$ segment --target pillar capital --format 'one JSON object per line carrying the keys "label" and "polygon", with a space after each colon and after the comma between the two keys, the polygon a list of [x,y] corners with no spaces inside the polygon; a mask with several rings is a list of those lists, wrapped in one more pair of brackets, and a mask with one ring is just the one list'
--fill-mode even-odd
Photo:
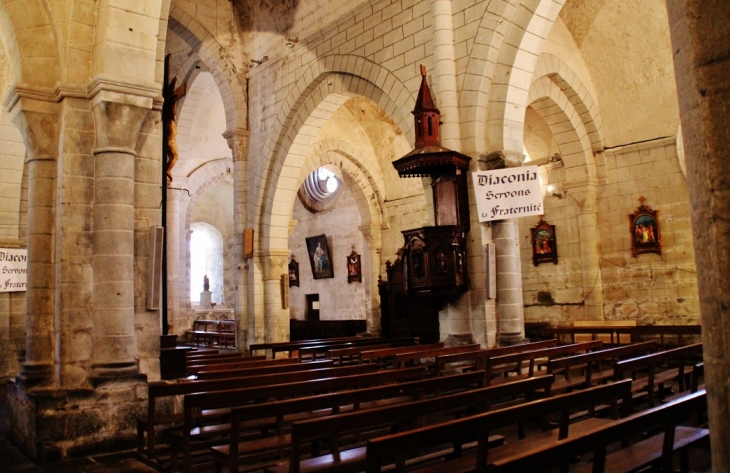
{"label": "pillar capital", "polygon": [[479,170],[487,171],[491,170],[515,167],[519,167],[523,165],[525,159],[525,155],[518,152],[507,150],[498,150],[485,154],[479,154],[478,164]]}
{"label": "pillar capital", "polygon": [[232,151],[234,161],[246,161],[250,134],[250,130],[243,128],[235,128],[225,131],[222,135],[227,141],[229,147]]}
{"label": "pillar capital", "polygon": [[11,119],[18,128],[24,141],[28,155],[28,161],[41,160],[55,160],[58,155],[61,124],[61,107],[56,93],[49,89],[17,84],[10,90],[3,105],[10,111]]}
{"label": "pillar capital", "polygon": [[160,92],[150,87],[96,78],[90,87],[89,94],[94,121],[96,138],[94,154],[109,152],[121,152],[134,155],[140,131],[149,110],[153,108],[155,99]]}
{"label": "pillar capital", "polygon": [[291,251],[287,249],[270,249],[257,252],[257,256],[262,263],[264,276],[264,279],[278,279],[281,275],[288,271],[288,264],[291,253]]}

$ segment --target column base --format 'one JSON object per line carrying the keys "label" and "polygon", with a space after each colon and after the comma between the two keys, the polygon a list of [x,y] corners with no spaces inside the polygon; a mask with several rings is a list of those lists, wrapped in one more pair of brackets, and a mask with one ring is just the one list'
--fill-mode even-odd
{"label": "column base", "polygon": [[529,342],[529,339],[525,338],[522,333],[516,333],[512,334],[508,333],[498,334],[497,339],[498,346],[508,346],[524,344]]}
{"label": "column base", "polygon": [[446,346],[460,346],[472,344],[474,343],[474,339],[471,333],[465,334],[449,334],[447,338],[444,342]]}
{"label": "column base", "polygon": [[139,371],[138,362],[115,363],[101,364],[92,365],[92,373],[91,378],[98,379],[119,379],[130,378],[139,375]]}
{"label": "column base", "polygon": [[147,385],[144,376],[134,379],[101,381],[94,389],[66,389],[30,390],[22,380],[8,382],[7,389],[8,419],[12,419],[8,426],[8,439],[35,463],[58,461],[67,458],[76,458],[103,452],[133,448],[136,444],[136,414],[144,413],[147,405]]}
{"label": "column base", "polygon": [[29,389],[36,388],[49,387],[53,385],[53,370],[51,364],[32,364],[24,363],[21,371],[17,376],[17,380],[25,385]]}

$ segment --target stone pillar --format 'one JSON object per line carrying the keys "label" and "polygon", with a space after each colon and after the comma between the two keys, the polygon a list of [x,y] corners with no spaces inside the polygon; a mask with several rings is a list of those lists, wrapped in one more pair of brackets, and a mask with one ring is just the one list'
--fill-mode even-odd
{"label": "stone pillar", "polygon": [[584,304],[584,319],[589,320],[604,320],[602,278],[600,264],[599,237],[597,225],[596,203],[597,191],[597,185],[592,183],[580,186],[565,186],[569,191],[567,195],[575,201],[578,208],[578,226],[580,246],[582,280]]}
{"label": "stone pillar", "polygon": [[251,320],[249,316],[248,297],[249,286],[247,282],[249,277],[248,272],[248,263],[244,257],[244,231],[247,225],[248,187],[248,162],[247,158],[249,138],[249,130],[240,128],[226,131],[223,135],[227,140],[228,144],[232,151],[233,163],[234,185],[234,263],[233,267],[235,292],[234,301],[234,311],[237,322],[237,346],[239,351],[248,351],[248,346],[253,343],[253,332],[249,338]]}
{"label": "stone pillar", "polygon": [[368,323],[370,333],[378,335],[381,329],[380,310],[380,303],[378,281],[381,265],[382,231],[381,227],[376,225],[364,225],[359,228],[368,244],[369,250],[368,259],[369,273],[368,280],[369,284],[366,290],[366,297],[370,299],[370,304],[367,323]]}
{"label": "stone pillar", "polygon": [[289,329],[289,309],[284,309],[282,305],[281,288],[281,275],[287,275],[286,282],[288,286],[288,264],[291,253],[289,249],[272,249],[263,251],[257,254],[264,267],[264,290],[265,336],[265,342],[275,342],[288,341],[290,336]]}
{"label": "stone pillar", "polygon": [[92,254],[93,283],[92,292],[93,346],[93,377],[114,378],[135,375],[138,371],[134,325],[134,234],[135,202],[134,173],[137,141],[144,119],[152,105],[151,98],[147,99],[109,91],[101,91],[91,100],[96,129],[94,202],[93,213]]}
{"label": "stone pillar", "polygon": [[454,34],[452,4],[451,0],[432,0],[431,5],[433,37],[433,49],[434,71],[438,101],[437,106],[440,112],[443,122],[441,126],[441,142],[444,147],[457,151],[461,151],[460,128],[454,42]]}
{"label": "stone pillar", "polygon": [[41,386],[50,387],[58,384],[58,375],[54,371],[57,329],[56,312],[57,289],[56,284],[57,260],[55,252],[57,183],[60,124],[60,106],[50,98],[46,101],[24,98],[25,92],[16,88],[11,91],[4,105],[10,110],[13,123],[18,127],[26,145],[29,181],[28,196],[28,224],[27,231],[28,253],[26,339],[26,356],[21,375],[27,387]]}
{"label": "stone pillar", "polygon": [[[492,235],[495,246],[497,295],[496,300],[497,334],[497,344],[502,345],[524,343],[524,312],[519,241],[519,228],[516,219],[510,219],[492,222]],[[524,154],[503,150],[489,154],[479,159],[486,164],[485,169],[496,169],[508,167],[520,167],[524,159]]]}
{"label": "stone pillar", "polygon": [[668,0],[667,3],[687,167],[687,180],[692,208],[691,212],[699,293],[708,404],[713,471],[720,472],[730,471],[730,436],[727,429],[730,424],[730,363],[727,355],[730,351],[730,254],[728,249],[730,230],[730,170],[727,165],[730,155],[730,136],[727,132],[730,122],[728,111],[730,99],[730,30],[723,27],[722,20],[730,17],[730,2],[722,0]]}
{"label": "stone pillar", "polygon": [[[186,313],[183,309],[183,300],[190,300],[186,288],[188,269],[185,263],[188,255],[188,248],[183,219],[185,215],[181,215],[181,201],[189,195],[183,190],[167,188],[167,220],[166,224],[167,242],[168,323],[173,325],[171,333],[182,334],[189,325],[186,319]],[[185,188],[185,178],[176,178],[174,187]]]}

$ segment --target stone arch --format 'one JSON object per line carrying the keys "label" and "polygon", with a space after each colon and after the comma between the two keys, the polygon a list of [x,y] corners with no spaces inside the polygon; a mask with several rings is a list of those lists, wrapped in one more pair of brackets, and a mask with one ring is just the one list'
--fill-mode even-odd
{"label": "stone arch", "polygon": [[[168,28],[183,38],[214,77],[224,104],[226,115],[227,129],[234,129],[238,127],[245,126],[246,107],[245,87],[240,84],[236,87],[231,85],[238,81],[236,68],[231,59],[225,52],[225,48],[211,35],[203,25],[178,6],[173,5],[169,13]],[[195,63],[196,59],[189,59],[185,64],[186,70],[183,75],[188,75],[190,69]],[[158,54],[158,61],[164,60],[164,44]]]}
{"label": "stone arch", "polygon": [[349,175],[357,185],[358,192],[354,193],[362,219],[361,225],[380,225],[385,215],[383,195],[383,186],[382,175],[379,180],[370,170],[378,168],[374,159],[350,144],[341,140],[324,140],[315,144],[302,166],[297,188],[301,186],[307,176],[319,168],[329,164],[336,166]]}
{"label": "stone arch", "polygon": [[548,53],[542,53],[538,59],[535,70],[533,82],[528,95],[528,104],[535,101],[537,92],[535,88],[536,82],[544,77],[548,77],[550,81],[556,84],[579,115],[589,137],[593,151],[598,152],[603,150],[604,146],[601,115],[598,106],[590,92],[580,79],[565,62],[558,57]]}
{"label": "stone arch", "polygon": [[9,61],[11,70],[16,83],[21,83],[53,89],[62,78],[62,64],[55,27],[46,0],[25,0],[21,2],[0,2],[0,33]]}
{"label": "stone arch", "polygon": [[[260,211],[256,218],[255,226],[261,229],[262,248],[287,248],[288,226],[283,223],[275,225],[265,220],[280,221],[282,216],[288,216],[293,196],[298,190],[296,179],[304,162],[305,151],[316,134],[320,123],[324,123],[340,105],[352,96],[359,95],[372,100],[388,113],[405,136],[410,136],[413,123],[402,110],[407,110],[412,97],[405,85],[384,68],[361,57],[349,56],[327,56],[303,73],[297,84],[290,88],[291,92],[285,101],[287,105],[280,112],[273,128],[260,154],[268,155],[267,169],[263,171],[266,184],[261,187],[265,190],[257,198]],[[317,123],[310,121],[314,116]]]}
{"label": "stone arch", "polygon": [[575,106],[562,89],[549,76],[544,76],[533,82],[530,90],[528,103],[543,119],[551,130],[559,147],[566,169],[587,166],[582,180],[586,178],[596,178],[595,162],[588,130]]}
{"label": "stone arch", "polygon": [[232,168],[233,164],[232,160],[227,158],[210,161],[196,169],[189,177],[187,183],[187,187],[190,191],[191,195],[186,201],[185,216],[185,229],[189,231],[192,217],[192,213],[196,203],[207,190],[217,184],[224,183],[228,183],[233,184],[233,177]]}
{"label": "stone arch", "polygon": [[[546,38],[563,5],[563,0],[523,0],[497,2],[484,16],[475,39],[475,47],[468,64],[465,80],[479,85],[462,97],[466,126],[470,129],[462,136],[473,137],[467,144],[465,151],[502,149],[521,152],[524,112],[527,105],[527,95],[536,62]],[[503,19],[513,18],[508,22]]]}

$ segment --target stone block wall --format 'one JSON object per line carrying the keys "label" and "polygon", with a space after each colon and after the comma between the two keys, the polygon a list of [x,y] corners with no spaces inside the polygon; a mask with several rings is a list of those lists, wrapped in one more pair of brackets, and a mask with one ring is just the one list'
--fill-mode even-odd
{"label": "stone block wall", "polygon": [[[297,197],[294,205],[293,218],[297,223],[294,227],[289,240],[289,247],[299,266],[300,286],[290,287],[290,317],[299,320],[306,320],[306,294],[318,293],[320,301],[320,320],[367,319],[370,302],[365,291],[370,286],[370,271],[366,255],[370,252],[359,228],[361,217],[351,188],[353,180],[344,175],[342,190],[333,208],[321,212],[313,213],[306,209]],[[321,234],[326,234],[335,278],[313,279],[305,238]],[[347,283],[346,257],[351,253],[353,244],[357,253],[361,255],[362,282]]]}
{"label": "stone block wall", "polygon": [[[594,286],[602,292],[604,320],[635,320],[640,324],[699,324],[699,304],[687,185],[677,157],[675,138],[671,137],[607,150],[597,156],[598,173],[601,178],[596,205],[599,237],[599,256],[600,278]],[[559,261],[557,265],[546,263],[533,267],[530,229],[539,221],[538,217],[524,218],[520,223],[520,237],[526,321],[549,321],[555,324],[568,324],[573,320],[586,319],[583,302],[592,288],[586,287],[581,267],[580,232],[578,225],[578,208],[569,191],[564,199],[545,196],[545,220],[556,226]],[[662,255],[651,253],[632,257],[629,215],[637,211],[642,195],[646,205],[658,211],[662,248]],[[549,182],[566,185],[563,168],[551,169]]]}

